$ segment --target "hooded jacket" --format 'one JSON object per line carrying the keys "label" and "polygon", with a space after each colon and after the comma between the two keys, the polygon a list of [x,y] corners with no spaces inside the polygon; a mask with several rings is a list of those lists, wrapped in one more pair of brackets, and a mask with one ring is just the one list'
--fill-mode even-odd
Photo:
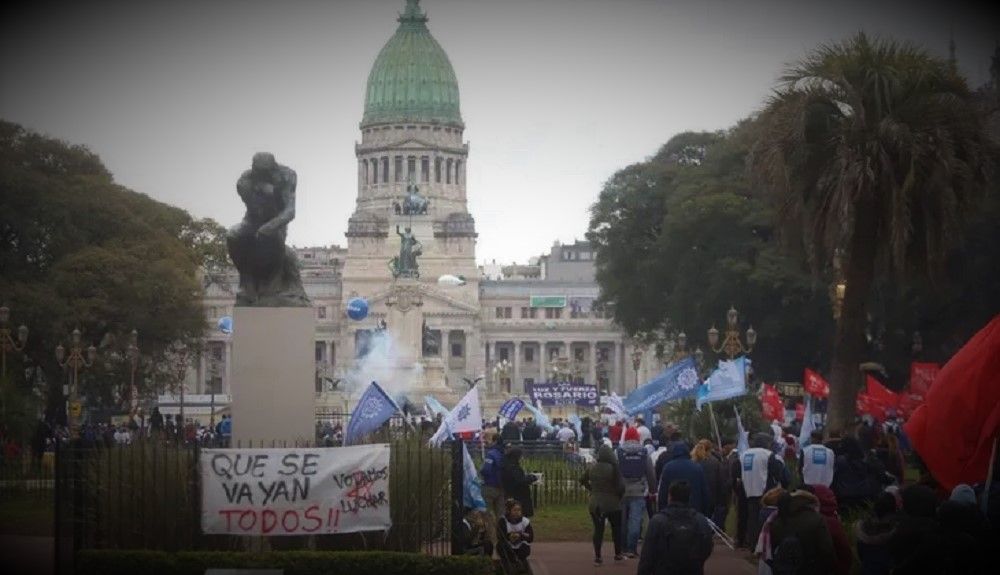
{"label": "hooded jacket", "polygon": [[728,470],[715,452],[711,452],[703,459],[697,462],[702,468],[704,472],[709,500],[710,509],[727,504],[731,486]]}
{"label": "hooded jacket", "polygon": [[813,494],[803,491],[797,491],[783,495],[779,501],[779,511],[770,528],[772,555],[786,538],[794,536],[800,543],[805,563],[800,572],[819,575],[833,573],[836,562],[832,539],[824,519],[818,511],[820,502]]}
{"label": "hooded jacket", "polygon": [[530,486],[537,479],[532,475],[526,474],[520,464],[521,452],[519,448],[511,448],[502,460],[500,477],[502,486],[506,497],[516,499],[521,505],[523,514],[526,518],[533,516],[533,503]]}
{"label": "hooded jacket", "polygon": [[629,455],[640,455],[645,465],[645,472],[643,477],[630,479],[623,477],[625,485],[625,497],[641,497],[649,493],[654,493],[656,488],[655,481],[654,466],[645,449],[639,441],[635,440],[626,440],[622,444],[619,458]]}
{"label": "hooded jacket", "polygon": [[836,558],[836,563],[834,571],[835,575],[849,575],[853,560],[852,549],[838,514],[838,506],[836,498],[832,490],[824,485],[817,485],[810,488],[819,501],[819,510],[824,519],[831,537]]}
{"label": "hooded jacket", "polygon": [[896,524],[892,516],[880,517],[874,515],[855,523],[854,533],[857,544],[858,556],[861,564],[860,575],[889,575],[894,565],[893,558],[889,551],[888,543],[895,535]]}
{"label": "hooded jacket", "polygon": [[621,499],[625,492],[625,483],[619,470],[617,458],[612,448],[605,445],[599,448],[595,463],[585,471],[580,479],[581,485],[590,492],[589,512],[600,514],[613,512],[621,509]]}
{"label": "hooded jacket", "polygon": [[667,505],[669,487],[672,483],[678,481],[686,481],[691,489],[689,502],[692,508],[704,515],[711,515],[710,499],[704,471],[700,465],[692,460],[687,446],[682,442],[677,442],[670,447],[671,458],[664,466],[659,482],[658,491],[658,506],[662,511]]}

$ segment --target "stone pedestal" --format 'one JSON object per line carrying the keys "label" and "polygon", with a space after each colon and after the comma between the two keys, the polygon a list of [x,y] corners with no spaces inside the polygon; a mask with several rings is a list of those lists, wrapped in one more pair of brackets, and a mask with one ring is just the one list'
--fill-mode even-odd
{"label": "stone pedestal", "polygon": [[236,307],[234,311],[232,384],[232,447],[241,442],[243,446],[272,445],[312,443],[315,439],[315,411],[314,310],[310,307],[265,308],[257,307]]}

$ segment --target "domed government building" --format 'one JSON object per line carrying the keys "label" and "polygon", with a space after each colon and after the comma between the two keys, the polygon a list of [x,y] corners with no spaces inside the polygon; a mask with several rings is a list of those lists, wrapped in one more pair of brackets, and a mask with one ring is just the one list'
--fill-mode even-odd
{"label": "domed government building", "polygon": [[[360,143],[356,143],[357,173],[356,205],[348,221],[345,247],[297,248],[305,288],[315,307],[316,416],[325,421],[349,412],[368,379],[377,379],[394,394],[405,394],[414,405],[422,406],[424,394],[454,402],[479,378],[486,418],[505,400],[538,383],[560,381],[595,386],[597,392],[628,392],[658,369],[652,351],[637,349],[594,303],[600,291],[594,280],[593,252],[588,243],[556,244],[526,265],[476,265],[476,222],[467,205],[470,144],[464,141],[458,78],[446,53],[428,29],[428,18],[417,0],[408,0],[395,31],[377,56],[369,74],[360,124]],[[227,409],[232,357],[230,337],[216,328],[220,318],[233,315],[237,278],[234,270],[208,283],[204,305],[211,329],[186,381],[185,417],[206,421]],[[392,267],[407,227],[420,244],[419,277],[401,277]],[[346,302],[358,296],[368,301],[370,312],[358,322],[345,315]],[[179,411],[179,396],[161,396],[158,403],[165,414]],[[373,334],[382,328],[391,335],[391,350],[374,343]],[[569,405],[554,410],[588,409],[585,401],[561,400]],[[464,283],[439,281],[442,275],[464,279]]]}

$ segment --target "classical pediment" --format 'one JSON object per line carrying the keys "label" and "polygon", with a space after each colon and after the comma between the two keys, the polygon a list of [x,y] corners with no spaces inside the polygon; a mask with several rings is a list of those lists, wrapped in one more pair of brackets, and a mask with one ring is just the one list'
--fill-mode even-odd
{"label": "classical pediment", "polygon": [[435,286],[417,282],[390,284],[387,289],[378,292],[368,299],[370,306],[382,304],[389,306],[398,305],[408,308],[416,306],[422,307],[424,314],[457,313],[479,314],[479,306],[450,296]]}

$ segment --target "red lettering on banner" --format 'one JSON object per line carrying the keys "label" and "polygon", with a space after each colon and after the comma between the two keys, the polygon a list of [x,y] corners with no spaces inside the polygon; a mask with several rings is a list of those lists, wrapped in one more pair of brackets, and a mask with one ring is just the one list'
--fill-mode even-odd
{"label": "red lettering on banner", "polygon": [[228,532],[232,529],[231,514],[240,512],[237,510],[220,510],[218,514],[225,516],[226,520],[226,528]]}
{"label": "red lettering on banner", "polygon": [[315,521],[315,526],[311,528],[303,527],[303,531],[311,533],[319,529],[322,525],[322,520],[316,513],[320,507],[317,505],[313,505],[307,509],[304,513],[305,518],[308,520]]}
{"label": "red lettering on banner", "polygon": [[[285,532],[292,533],[298,530],[300,522],[297,510],[288,510],[284,512],[281,521],[281,525]],[[294,519],[294,526],[289,527],[288,522],[289,515]]]}
{"label": "red lettering on banner", "polygon": [[[262,534],[268,534],[276,527],[278,522],[277,515],[272,509],[264,509],[261,513],[261,530]],[[269,517],[271,520],[270,524],[268,521]]]}
{"label": "red lettering on banner", "polygon": [[[249,531],[254,528],[257,522],[257,518],[255,512],[251,510],[247,510],[242,513],[238,521],[238,527],[244,531]],[[245,525],[244,519],[249,516],[252,522],[248,525]]]}

